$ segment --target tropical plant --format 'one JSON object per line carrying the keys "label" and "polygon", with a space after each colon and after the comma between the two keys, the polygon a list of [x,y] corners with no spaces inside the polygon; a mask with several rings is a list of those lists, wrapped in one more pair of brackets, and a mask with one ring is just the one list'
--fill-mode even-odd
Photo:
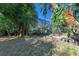
{"label": "tropical plant", "polygon": [[48,7],[52,13],[51,20],[51,22],[53,26],[54,31],[58,31],[59,30],[59,26],[66,24],[64,22],[64,14],[63,9],[64,11],[67,7],[67,5],[65,4],[59,4],[53,3],[51,4],[43,4],[43,8],[41,8],[42,10],[43,12],[44,10],[43,14],[46,15],[47,10],[46,6],[48,6]]}
{"label": "tropical plant", "polygon": [[[51,4],[43,4],[43,11],[46,12],[47,11],[46,8],[47,10],[46,6],[50,7],[48,8],[53,10],[51,18],[51,22],[53,27],[54,32],[60,32],[65,30],[63,29],[67,29],[64,31],[68,33],[68,35],[69,37],[71,32],[72,34],[72,27],[73,21],[76,22],[73,20],[76,20],[74,16],[72,14],[74,13],[70,11],[73,11],[71,10],[67,11],[69,12],[65,12],[66,9],[66,11],[71,8],[72,8],[73,4],[62,4],[64,3],[60,4],[53,3]],[[44,15],[46,15],[45,12]],[[71,13],[69,14],[66,13]],[[48,5],[49,5],[50,6],[48,6]],[[61,27],[62,27],[62,28],[61,29]]]}

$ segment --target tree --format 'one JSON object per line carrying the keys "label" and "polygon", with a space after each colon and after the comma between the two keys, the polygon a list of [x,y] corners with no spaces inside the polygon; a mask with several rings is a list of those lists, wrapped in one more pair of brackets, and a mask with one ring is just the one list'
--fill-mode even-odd
{"label": "tree", "polygon": [[[50,5],[49,8],[53,10],[51,20],[53,27],[54,31],[58,32],[57,31],[59,32],[59,30],[62,30],[62,28],[67,27],[65,28],[67,28],[68,36],[70,36],[70,34],[72,31],[72,27],[77,23],[78,23],[73,15],[73,12],[70,12],[74,10],[71,9],[73,4],[59,4],[53,3],[55,4],[51,3],[53,4],[48,4]],[[43,5],[43,7],[43,9],[47,8],[45,7],[44,6],[48,6],[47,5]],[[63,25],[63,27],[61,28],[60,27],[61,26]],[[46,12],[48,10],[43,11]],[[44,15],[46,15],[45,12]],[[78,5],[78,4],[77,3],[77,5]]]}
{"label": "tree", "polygon": [[[9,35],[14,32],[16,32],[17,28],[17,27],[16,23],[12,22],[11,20],[7,18],[2,14],[0,16],[0,31],[3,31],[7,33],[5,34],[4,35],[8,34],[6,35]],[[14,33],[14,35],[15,35],[15,34]]]}
{"label": "tree", "polygon": [[51,18],[52,26],[53,24],[54,31],[57,31],[55,32],[59,31],[59,28],[61,30],[59,27],[64,24],[65,24],[64,21],[64,14],[63,10],[66,8],[64,4],[63,4],[59,7],[55,7],[57,8],[53,7],[55,8],[53,14]]}
{"label": "tree", "polygon": [[64,11],[67,7],[67,5],[63,4],[58,4],[54,3],[50,4],[43,4],[43,8],[40,9],[43,9],[44,13],[45,16],[47,11],[46,9],[48,9],[44,6],[50,5],[48,6],[51,12],[52,12],[51,21],[51,22],[53,26],[54,31],[58,31],[59,30],[59,26],[63,25],[64,23],[64,14],[63,9]]}
{"label": "tree", "polygon": [[[34,4],[20,4],[14,3],[16,4],[0,4],[0,11],[5,17],[5,18],[14,23],[17,25],[17,30],[19,34],[23,35],[29,32],[29,30],[31,27],[35,27],[37,24],[37,17],[38,19],[37,15]],[[12,27],[12,26],[11,25],[11,27]]]}

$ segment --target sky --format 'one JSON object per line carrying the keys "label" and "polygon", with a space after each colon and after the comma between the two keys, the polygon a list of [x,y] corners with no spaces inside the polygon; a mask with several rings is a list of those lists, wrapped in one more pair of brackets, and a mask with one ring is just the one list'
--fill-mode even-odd
{"label": "sky", "polygon": [[38,15],[38,18],[48,20],[46,21],[50,21],[51,16],[52,14],[49,10],[48,8],[47,10],[47,14],[45,18],[44,16],[40,10],[40,5],[41,4],[37,3],[34,5],[36,6],[36,10]]}

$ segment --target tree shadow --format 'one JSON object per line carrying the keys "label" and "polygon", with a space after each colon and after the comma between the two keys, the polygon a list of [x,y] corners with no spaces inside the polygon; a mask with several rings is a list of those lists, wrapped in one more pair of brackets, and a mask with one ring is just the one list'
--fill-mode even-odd
{"label": "tree shadow", "polygon": [[54,44],[53,46],[52,43],[39,40],[31,39],[21,38],[17,38],[15,39],[14,39],[6,41],[0,42],[0,56],[51,56],[52,54],[51,49],[54,48]]}

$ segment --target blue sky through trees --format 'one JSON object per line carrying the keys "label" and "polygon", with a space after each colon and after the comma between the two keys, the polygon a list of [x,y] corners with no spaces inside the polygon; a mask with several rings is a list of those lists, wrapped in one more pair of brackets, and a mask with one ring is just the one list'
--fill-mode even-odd
{"label": "blue sky through trees", "polygon": [[50,21],[51,15],[52,14],[48,8],[47,10],[47,14],[45,18],[41,11],[40,6],[40,5],[41,4],[37,3],[34,5],[36,6],[36,10],[38,14],[38,18],[43,19]]}

